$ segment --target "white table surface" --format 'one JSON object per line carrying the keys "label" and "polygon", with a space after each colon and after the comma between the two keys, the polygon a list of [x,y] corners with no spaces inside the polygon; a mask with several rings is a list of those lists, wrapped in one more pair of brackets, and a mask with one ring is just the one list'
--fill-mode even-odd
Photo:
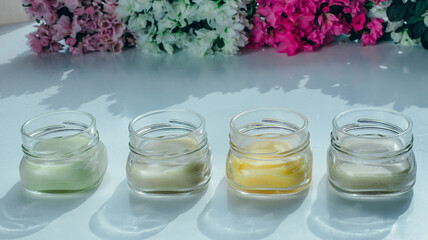
{"label": "white table surface", "polygon": [[[302,53],[292,57],[276,53],[274,49],[246,52],[237,56],[192,57],[185,54],[153,56],[143,55],[134,48],[118,55],[97,53],[79,57],[61,54],[56,55],[38,56],[29,51],[24,36],[32,30],[31,23],[0,27],[0,183],[0,239],[151,239],[347,239],[428,239],[427,219],[428,177],[428,53],[420,48],[404,48],[388,43],[367,47],[352,42],[334,43],[315,53]],[[326,186],[326,151],[329,145],[332,118],[344,109],[372,106],[398,110],[410,116],[414,123],[414,150],[418,165],[417,181],[412,193],[401,198],[381,201],[349,201],[338,198]],[[311,145],[314,155],[312,184],[308,192],[294,199],[261,201],[240,198],[228,192],[225,180],[225,160],[228,149],[229,120],[236,114],[247,109],[260,107],[283,107],[300,111],[308,117],[311,136]],[[184,108],[199,112],[206,118],[206,128],[213,153],[213,176],[206,191],[186,198],[170,197],[159,199],[140,197],[130,193],[126,184],[125,165],[128,153],[128,135],[127,126],[131,119],[142,113],[163,108]],[[24,192],[20,184],[18,169],[22,155],[20,129],[23,122],[39,114],[60,109],[84,110],[96,116],[100,137],[107,147],[109,156],[109,166],[103,181],[97,190],[83,196],[40,198]]]}

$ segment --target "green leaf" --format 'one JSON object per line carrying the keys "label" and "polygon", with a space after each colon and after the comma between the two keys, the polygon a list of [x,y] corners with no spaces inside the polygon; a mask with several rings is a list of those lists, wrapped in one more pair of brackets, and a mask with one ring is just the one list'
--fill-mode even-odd
{"label": "green leaf", "polygon": [[412,16],[405,17],[407,18],[405,19],[408,25],[409,24],[414,24],[418,22],[423,20],[423,17],[414,15],[410,15]]}
{"label": "green leaf", "polygon": [[408,6],[407,4],[403,4],[402,0],[394,0],[391,5],[387,8],[387,16],[390,21],[400,21],[404,19]]}
{"label": "green leaf", "polygon": [[420,0],[417,2],[415,14],[418,16],[420,16],[425,13],[428,9],[428,0]]}
{"label": "green leaf", "polygon": [[417,39],[421,37],[424,33],[427,28],[424,23],[425,22],[421,21],[416,23],[415,24],[409,25],[408,32],[410,38],[413,39]]}
{"label": "green leaf", "polygon": [[224,39],[223,39],[219,37],[214,41],[213,46],[216,46],[221,49],[222,48],[225,46]]}
{"label": "green leaf", "polygon": [[412,16],[417,14],[415,14],[416,10],[416,3],[411,1],[412,0],[408,0],[406,4],[405,5],[407,9],[406,16]]}
{"label": "green leaf", "polygon": [[426,29],[422,37],[421,36],[421,40],[422,46],[426,49],[428,49],[428,29]]}

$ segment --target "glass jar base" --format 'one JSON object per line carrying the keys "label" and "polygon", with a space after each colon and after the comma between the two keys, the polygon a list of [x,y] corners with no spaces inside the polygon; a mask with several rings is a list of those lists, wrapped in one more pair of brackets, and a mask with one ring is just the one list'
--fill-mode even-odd
{"label": "glass jar base", "polygon": [[264,189],[258,188],[260,189],[252,188],[246,188],[242,186],[240,186],[228,179],[228,185],[230,189],[239,194],[246,197],[257,198],[286,198],[290,196],[296,195],[308,189],[310,185],[312,179],[308,179],[306,183],[303,185],[299,186],[295,188],[283,189]]}
{"label": "glass jar base", "polygon": [[329,185],[331,190],[341,197],[351,199],[355,198],[362,199],[369,199],[384,198],[388,198],[405,195],[411,191],[414,184],[405,189],[403,189],[396,191],[374,190],[357,190],[353,191],[345,189],[342,188],[336,185],[331,181],[329,181]]}
{"label": "glass jar base", "polygon": [[71,190],[37,190],[26,188],[24,185],[23,187],[26,191],[32,194],[38,195],[49,196],[68,195],[83,193],[89,192],[98,188],[98,187],[101,183],[103,179],[102,177],[100,180],[93,185],[89,187],[83,189]]}
{"label": "glass jar base", "polygon": [[130,182],[128,180],[128,185],[130,189],[139,194],[154,196],[175,195],[182,195],[191,194],[195,192],[197,192],[204,191],[207,187],[210,180],[208,177],[205,181],[194,187],[185,189],[168,190],[148,189],[143,189],[138,187],[134,185]]}

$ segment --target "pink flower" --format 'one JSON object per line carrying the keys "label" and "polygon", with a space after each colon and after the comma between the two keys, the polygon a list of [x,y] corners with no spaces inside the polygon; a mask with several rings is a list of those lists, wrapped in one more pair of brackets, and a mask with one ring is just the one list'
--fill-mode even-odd
{"label": "pink flower", "polygon": [[49,28],[49,26],[42,23],[39,27],[38,30],[27,35],[28,40],[27,44],[31,47],[33,51],[39,54],[49,53],[53,53],[57,52],[61,50],[63,46],[56,41],[52,40],[52,33]]}
{"label": "pink flower", "polygon": [[284,32],[286,33],[277,33],[277,40],[280,42],[278,46],[277,51],[279,53],[287,53],[288,56],[294,56],[299,46],[299,39],[295,37],[292,33],[288,32]]}
{"label": "pink flower", "polygon": [[308,14],[306,15],[301,15],[298,17],[296,22],[297,22],[299,27],[302,28],[303,31],[307,32],[311,32],[311,31],[313,27],[313,21],[315,17],[316,16]]}
{"label": "pink flower", "polygon": [[39,54],[41,54],[43,51],[43,46],[40,41],[40,40],[37,35],[37,32],[32,32],[26,36],[28,40],[27,43],[32,49],[35,52]]}
{"label": "pink flower", "polygon": [[71,34],[71,23],[69,17],[68,17],[64,15],[62,16],[61,16],[57,23],[54,25],[53,26],[54,31],[55,29],[55,33],[52,40],[59,41],[63,39]]}
{"label": "pink flower", "polygon": [[113,30],[114,34],[118,37],[122,36],[126,28],[125,27],[123,23],[116,23],[112,26],[113,28]]}
{"label": "pink flower", "polygon": [[74,46],[76,44],[77,40],[77,39],[70,37],[66,39],[65,42],[68,46]]}
{"label": "pink flower", "polygon": [[[28,41],[28,45],[37,53],[50,53],[60,51],[63,47],[58,41],[65,40],[65,44],[69,47],[69,52],[76,56],[87,52],[98,51],[120,52],[124,46],[135,46],[135,39],[136,35],[129,33],[124,24],[118,19],[115,11],[118,5],[118,0],[22,0],[27,13],[37,18],[42,23],[36,27],[37,31],[27,35]],[[70,12],[65,14],[61,8],[65,8]]]}
{"label": "pink flower", "polygon": [[368,33],[364,32],[362,35],[361,39],[363,43],[363,46],[376,44],[377,39],[381,37],[383,34],[383,30],[382,32],[383,27],[382,25],[383,19],[373,18],[366,26],[369,31]]}
{"label": "pink flower", "polygon": [[95,12],[95,8],[92,6],[91,6],[87,8],[86,7],[85,12],[86,14],[92,16]]}
{"label": "pink flower", "polygon": [[71,32],[70,36],[74,38],[76,38],[77,34],[82,30],[82,28],[79,23],[78,17],[75,15],[73,18],[72,24],[71,27]]}
{"label": "pink flower", "polygon": [[118,41],[112,45],[112,47],[111,51],[116,53],[120,53],[122,50],[123,46],[123,42],[122,41]]}
{"label": "pink flower", "polygon": [[[291,56],[300,51],[313,51],[333,41],[335,37],[344,34],[350,34],[352,29],[356,32],[362,32],[362,40],[365,45],[374,43],[382,34],[382,23],[378,20],[369,20],[366,6],[367,0],[257,0],[258,8],[253,20],[254,26],[250,32],[250,46],[260,47],[266,45],[277,48],[277,52],[284,52]],[[332,13],[332,9],[337,10]],[[374,0],[377,1],[386,1],[384,0]]]}
{"label": "pink flower", "polygon": [[356,16],[356,17],[352,19],[351,25],[356,32],[357,32],[363,29],[366,21],[366,17],[365,14],[361,13],[360,14]]}
{"label": "pink flower", "polygon": [[82,6],[81,5],[79,2],[79,0],[63,0],[66,7],[72,12],[78,7]]}
{"label": "pink flower", "polygon": [[253,47],[258,48],[264,45],[265,40],[267,33],[267,25],[257,14],[253,19],[254,23],[254,27],[251,30],[251,46]]}

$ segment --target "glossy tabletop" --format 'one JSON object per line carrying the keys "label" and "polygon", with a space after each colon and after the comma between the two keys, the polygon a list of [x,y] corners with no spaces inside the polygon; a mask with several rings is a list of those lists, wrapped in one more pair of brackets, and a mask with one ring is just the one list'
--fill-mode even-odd
{"label": "glossy tabletop", "polygon": [[[276,53],[274,49],[244,52],[236,56],[212,56],[201,58],[184,54],[151,56],[142,54],[136,49],[125,50],[122,54],[95,53],[77,57],[66,54],[36,56],[25,44],[25,35],[33,30],[32,23],[0,26],[0,183],[0,239],[222,239],[347,239],[428,239],[427,223],[428,175],[428,52],[419,47],[409,48],[397,46],[390,42],[368,47],[350,41],[338,41],[313,53],[301,53],[293,57]],[[418,166],[417,180],[412,192],[400,197],[378,200],[349,200],[340,198],[332,192],[327,183],[326,166],[326,152],[330,142],[331,121],[336,114],[347,109],[368,106],[382,107],[403,112],[412,118],[414,125],[414,149]],[[313,179],[309,190],[288,199],[244,199],[228,190],[225,178],[225,162],[228,149],[229,122],[234,115],[245,110],[259,107],[279,107],[293,109],[307,115],[313,153]],[[149,197],[136,195],[127,188],[125,166],[128,153],[128,122],[144,112],[164,108],[182,108],[200,112],[205,118],[209,142],[213,151],[213,169],[212,178],[206,190],[186,196]],[[42,113],[62,109],[83,110],[91,113],[96,117],[101,139],[108,149],[109,165],[103,181],[96,190],[84,194],[48,197],[35,196],[25,192],[21,186],[18,169],[22,157],[20,127],[27,120]]]}

